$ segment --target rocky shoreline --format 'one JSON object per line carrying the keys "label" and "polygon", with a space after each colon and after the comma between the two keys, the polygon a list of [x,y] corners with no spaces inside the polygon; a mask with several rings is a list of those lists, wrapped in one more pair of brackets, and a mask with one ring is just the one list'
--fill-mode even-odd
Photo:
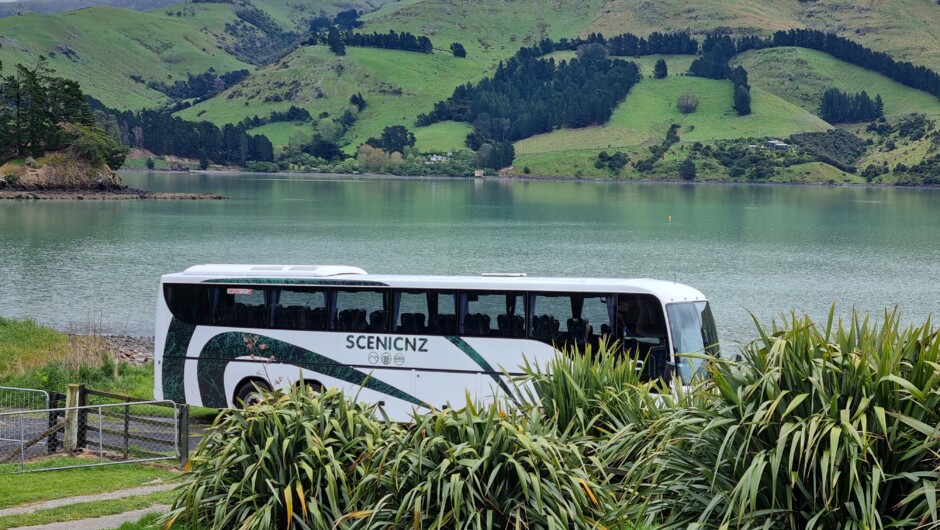
{"label": "rocky shoreline", "polygon": [[226,200],[231,197],[213,193],[168,193],[154,192],[130,188],[118,188],[105,190],[91,189],[0,189],[0,199],[17,200]]}
{"label": "rocky shoreline", "polygon": [[138,365],[142,365],[153,361],[154,343],[154,337],[135,337],[115,335],[102,335],[97,337],[106,342],[108,348],[118,360]]}

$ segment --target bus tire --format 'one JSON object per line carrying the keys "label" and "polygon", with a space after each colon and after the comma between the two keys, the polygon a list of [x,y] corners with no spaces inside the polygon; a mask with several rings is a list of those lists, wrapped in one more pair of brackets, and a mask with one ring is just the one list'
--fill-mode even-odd
{"label": "bus tire", "polygon": [[270,391],[271,387],[265,380],[256,378],[243,380],[239,385],[236,390],[233,402],[234,406],[244,409],[257,404],[262,400],[262,395],[261,391]]}
{"label": "bus tire", "polygon": [[323,384],[316,380],[303,380],[303,388],[308,389],[313,392],[322,393],[326,390]]}

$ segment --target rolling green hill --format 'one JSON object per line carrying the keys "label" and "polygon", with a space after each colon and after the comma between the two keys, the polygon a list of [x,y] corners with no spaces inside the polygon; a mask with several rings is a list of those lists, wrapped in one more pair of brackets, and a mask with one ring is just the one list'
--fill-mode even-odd
{"label": "rolling green hill", "polygon": [[[34,65],[39,55],[47,57],[50,65],[61,76],[79,80],[84,91],[112,107],[120,109],[135,109],[158,106],[166,102],[166,96],[129,77],[134,74],[146,81],[172,82],[186,77],[188,73],[202,73],[211,67],[220,72],[252,68],[218,48],[215,36],[192,23],[192,19],[106,7],[97,7],[53,15],[28,14],[23,16],[0,19],[0,60],[8,68],[17,63]],[[199,4],[193,7],[202,18],[235,18],[224,5]]]}
{"label": "rolling green hill", "polygon": [[[356,124],[346,136],[352,150],[370,137],[380,135],[383,128],[390,125],[405,125],[412,128],[417,114],[430,111],[435,102],[449,96],[456,84],[477,79],[483,75],[472,62],[454,58],[449,52],[428,54],[366,48],[348,48],[346,57],[337,57],[324,46],[312,46],[302,48],[213,99],[179,113],[184,119],[206,119],[219,123],[233,123],[254,115],[265,116],[274,110],[282,111],[294,105],[306,108],[315,116],[325,113],[337,117],[349,106],[349,97],[360,92],[368,103]],[[292,124],[270,124],[266,130],[293,129]],[[286,137],[283,132],[275,132],[277,138]],[[462,145],[464,137],[460,137],[458,145]],[[282,101],[272,101],[276,97]]]}
{"label": "rolling green hill", "polygon": [[[759,88],[752,89],[753,114],[741,118],[731,107],[731,82],[672,75],[663,80],[645,79],[634,87],[606,125],[573,130],[561,130],[516,142],[516,171],[528,165],[533,173],[548,175],[580,172],[586,176],[607,176],[606,170],[600,171],[592,166],[599,151],[623,151],[636,160],[648,154],[647,147],[661,143],[672,123],[679,124],[681,142],[689,143],[700,142],[707,143],[721,139],[771,136],[785,138],[796,132],[824,131],[832,127],[819,118],[791,103]],[[683,114],[676,106],[677,97],[689,92],[700,100],[699,108],[691,114]],[[684,64],[684,59],[678,59],[675,63]]]}
{"label": "rolling green hill", "polygon": [[813,1],[783,0],[772,2],[764,0],[701,0],[691,3],[680,0],[612,0],[601,9],[587,30],[611,34],[628,31],[642,36],[652,32],[689,31],[700,35],[715,30],[730,31],[740,35],[753,34],[765,35],[773,31],[792,28],[806,28],[834,32],[876,50],[886,52],[897,58],[936,69],[940,68],[940,34],[935,29],[940,26],[940,6],[936,2],[921,0],[894,0],[887,2],[864,0],[817,0]]}
{"label": "rolling green hill", "polygon": [[872,97],[879,93],[884,101],[886,118],[895,118],[912,113],[923,113],[933,116],[940,116],[940,100],[924,92],[907,87],[877,73],[841,61],[823,52],[801,48],[784,47],[747,52],[736,57],[732,64],[740,64],[749,71],[751,84],[792,102],[810,112],[817,112],[824,90],[835,88],[852,93],[864,90]]}

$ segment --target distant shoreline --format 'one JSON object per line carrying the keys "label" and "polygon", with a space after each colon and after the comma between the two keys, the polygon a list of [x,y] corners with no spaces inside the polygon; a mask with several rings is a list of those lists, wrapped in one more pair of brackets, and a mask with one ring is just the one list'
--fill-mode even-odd
{"label": "distant shoreline", "polygon": [[151,200],[226,200],[231,197],[213,193],[176,193],[154,192],[131,188],[121,188],[108,190],[84,189],[0,189],[0,200]]}
{"label": "distant shoreline", "polygon": [[636,183],[648,184],[699,185],[740,185],[839,188],[925,189],[938,190],[940,186],[923,184],[898,186],[894,184],[880,183],[821,182],[760,182],[725,180],[703,180],[699,179],[688,181],[677,179],[653,179],[570,177],[524,175],[488,175],[484,177],[435,175],[402,175],[367,173],[329,173],[289,171],[269,172],[254,172],[230,169],[220,170],[191,170],[187,171],[122,169],[118,173],[160,173],[179,174],[240,175],[299,176],[342,178],[378,178],[416,180],[466,180],[548,182],[588,182],[625,184]]}

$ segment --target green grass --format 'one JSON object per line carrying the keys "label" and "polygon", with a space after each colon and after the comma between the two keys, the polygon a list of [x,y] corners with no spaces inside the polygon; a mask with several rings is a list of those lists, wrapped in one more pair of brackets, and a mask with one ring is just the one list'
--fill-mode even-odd
{"label": "green grass", "polygon": [[[383,128],[392,125],[403,125],[413,130],[417,115],[431,110],[434,103],[449,96],[456,85],[481,76],[473,63],[455,58],[449,52],[428,54],[366,48],[348,48],[346,57],[337,57],[324,46],[313,46],[299,49],[275,65],[270,66],[218,97],[177,114],[184,119],[207,119],[216,123],[233,123],[254,115],[264,116],[275,110],[283,111],[294,105],[307,109],[314,117],[324,112],[338,118],[350,106],[349,97],[360,92],[367,101],[367,106],[352,129],[347,133],[346,140],[350,152],[370,137],[380,135]],[[285,145],[291,135],[283,125],[269,126],[277,132],[271,140],[276,145]],[[285,101],[264,103],[264,98],[278,94]],[[287,99],[288,93],[293,93],[292,100]]]}
{"label": "green grass", "polygon": [[[1,464],[0,469],[0,491],[5,492],[0,498],[0,508],[4,508],[43,501],[82,495],[107,492],[169,482],[175,480],[179,476],[179,472],[164,468],[149,465],[129,464],[28,473],[12,473],[20,468],[18,464]],[[71,457],[56,457],[43,463],[44,467],[65,466],[98,461]]]}
{"label": "green grass", "polygon": [[69,344],[68,335],[37,324],[29,319],[24,321],[7,319],[0,317],[0,381],[5,381],[18,374],[26,373],[42,366],[52,359],[63,355]]}
{"label": "green grass", "polygon": [[749,73],[749,79],[751,84],[799,106],[808,112],[817,113],[823,92],[832,87],[852,93],[864,90],[873,98],[880,94],[884,102],[886,117],[890,119],[912,113],[922,113],[932,116],[940,116],[940,100],[930,94],[905,86],[877,73],[844,62],[822,52],[802,48],[783,47],[747,52],[737,57],[733,62],[745,67]]}
{"label": "green grass", "polygon": [[171,504],[176,495],[174,491],[163,491],[149,494],[112,500],[91,502],[76,504],[38,511],[27,514],[4,517],[0,517],[0,529],[27,526],[39,525],[112,515],[147,508],[156,504]]}
{"label": "green grass", "polygon": [[265,136],[276,146],[285,146],[290,144],[291,137],[298,132],[303,133],[302,137],[309,138],[314,130],[312,123],[294,122],[277,122],[263,125],[247,131],[249,134],[256,135],[260,134]]}
{"label": "green grass", "polygon": [[807,28],[825,31],[834,31],[875,50],[886,52],[902,60],[907,60],[936,69],[940,68],[940,42],[935,36],[935,29],[940,23],[940,12],[934,3],[920,0],[902,0],[874,3],[849,2],[836,4],[829,2],[768,2],[760,0],[702,0],[693,4],[680,0],[666,0],[655,2],[640,0],[616,0],[607,4],[596,15],[585,32],[598,31],[608,35],[630,32],[644,36],[654,31],[665,32],[690,30],[698,36],[717,29],[728,30],[741,34],[768,34],[774,31],[795,28]]}
{"label": "green grass", "polygon": [[[117,530],[155,530],[163,528],[163,525],[159,524],[160,514],[154,513],[152,514],[147,514],[138,521],[129,523],[122,524]],[[174,525],[175,528],[182,525]],[[185,529],[185,526],[180,527]]]}
{"label": "green grass", "polygon": [[[752,115],[741,117],[731,108],[731,85],[729,81],[719,81],[683,76],[671,76],[663,80],[645,79],[634,87],[606,125],[579,129],[563,129],[516,142],[515,174],[520,174],[522,167],[529,166],[535,175],[558,176],[574,176],[579,172],[585,177],[606,178],[612,175],[608,170],[597,170],[593,165],[595,157],[601,150],[626,152],[635,160],[648,156],[647,147],[662,142],[671,124],[681,124],[680,137],[683,143],[699,142],[708,143],[717,139],[772,136],[785,137],[796,132],[827,130],[830,126],[819,118],[757,87],[752,90]],[[701,103],[692,114],[684,114],[676,108],[676,99],[686,91],[695,94]]]}
{"label": "green grass", "polygon": [[391,29],[429,36],[437,50],[448,54],[451,42],[461,42],[467,51],[467,61],[477,63],[487,69],[494,67],[498,60],[511,56],[521,47],[535,44],[544,37],[555,39],[579,35],[604,5],[600,0],[557,0],[551,3],[498,0],[490,2],[453,2],[449,0],[428,0],[394,9],[390,6],[367,18],[369,31],[385,32]]}
{"label": "green grass", "polygon": [[423,152],[454,152],[465,147],[465,142],[467,135],[473,130],[467,123],[448,121],[438,123],[424,127],[415,128],[414,132],[416,139],[416,147]]}
{"label": "green grass", "polygon": [[[213,32],[203,31],[198,17],[171,17],[158,13],[147,13],[107,7],[97,7],[52,15],[27,14],[23,16],[0,19],[0,33],[6,38],[0,50],[0,61],[11,70],[15,63],[33,65],[40,54],[45,55],[57,75],[78,80],[86,94],[96,97],[107,105],[120,109],[136,109],[155,106],[165,102],[167,98],[158,92],[132,80],[129,75],[139,75],[146,81],[172,82],[185,77],[187,73],[202,73],[212,66],[218,73],[251,67],[220,50]],[[209,13],[215,18],[225,16],[232,21],[235,16],[220,5],[193,4],[198,13]],[[65,52],[68,48],[74,53],[70,58]]]}

